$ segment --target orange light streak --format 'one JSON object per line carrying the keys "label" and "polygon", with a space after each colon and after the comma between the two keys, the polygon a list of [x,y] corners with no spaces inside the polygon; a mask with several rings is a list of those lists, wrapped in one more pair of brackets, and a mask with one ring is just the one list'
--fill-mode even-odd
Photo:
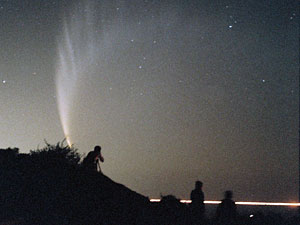
{"label": "orange light streak", "polygon": [[[300,207],[300,203],[291,203],[273,202],[234,202],[238,205],[246,205],[263,206],[291,206]],[[204,201],[205,204],[219,204],[222,202],[220,201]],[[192,202],[191,200],[180,200],[181,204],[182,203],[188,204]],[[162,200],[160,199],[150,199],[150,202],[159,202]]]}

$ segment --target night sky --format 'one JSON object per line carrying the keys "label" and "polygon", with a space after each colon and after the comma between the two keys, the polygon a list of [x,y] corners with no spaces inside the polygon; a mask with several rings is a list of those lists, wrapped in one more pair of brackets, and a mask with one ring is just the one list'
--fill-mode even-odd
{"label": "night sky", "polygon": [[153,198],[168,194],[172,194],[179,198],[187,200],[196,180],[202,180],[207,201],[221,199],[224,190],[233,189],[235,200],[252,201],[298,201],[298,158],[299,86],[298,1],[278,0],[210,0],[144,1],[140,0],[122,1],[88,1],[0,0],[0,148],[18,147],[22,153],[45,146],[44,138],[53,145],[66,137],[80,153],[87,153],[96,145],[101,145],[105,162],[101,165],[104,173],[112,179],[142,194]]}

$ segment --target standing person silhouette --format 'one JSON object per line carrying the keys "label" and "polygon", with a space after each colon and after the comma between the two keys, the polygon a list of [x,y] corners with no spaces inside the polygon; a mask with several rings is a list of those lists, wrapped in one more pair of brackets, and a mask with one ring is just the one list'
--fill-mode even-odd
{"label": "standing person silhouette", "polygon": [[203,184],[201,181],[196,181],[194,190],[192,190],[190,197],[192,201],[191,206],[190,204],[191,210],[191,214],[192,224],[198,224],[202,222],[203,222],[205,210],[204,198],[204,194],[202,190]]}
{"label": "standing person silhouette", "polygon": [[83,167],[91,171],[97,171],[102,172],[101,169],[99,159],[102,162],[104,162],[104,159],[101,153],[101,147],[99,146],[95,146],[93,151],[90,151],[86,157],[84,159],[82,163]]}
{"label": "standing person silhouette", "polygon": [[232,191],[227,191],[224,193],[224,197],[225,197],[219,205],[218,205],[216,218],[219,225],[231,225],[235,224],[236,220],[236,205],[234,201],[232,199],[233,194]]}

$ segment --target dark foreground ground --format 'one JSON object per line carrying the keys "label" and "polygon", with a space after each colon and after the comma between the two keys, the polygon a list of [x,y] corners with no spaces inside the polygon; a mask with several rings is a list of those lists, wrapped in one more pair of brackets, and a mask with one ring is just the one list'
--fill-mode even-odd
{"label": "dark foreground ground", "polygon": [[[165,196],[160,203],[151,203],[147,197],[141,195],[114,181],[102,174],[81,169],[79,154],[73,149],[60,144],[52,145],[47,144],[44,149],[33,151],[28,154],[20,154],[17,149],[0,149],[0,225],[8,224],[33,225],[129,225],[163,225],[220,224],[215,221],[214,216],[215,207],[207,206],[206,217],[193,224],[193,217],[190,212],[189,205],[183,204],[173,196]],[[300,224],[298,213],[295,209],[279,211],[275,210],[268,211],[254,207],[247,209],[238,208],[239,214],[235,224],[256,225],[295,225]]]}

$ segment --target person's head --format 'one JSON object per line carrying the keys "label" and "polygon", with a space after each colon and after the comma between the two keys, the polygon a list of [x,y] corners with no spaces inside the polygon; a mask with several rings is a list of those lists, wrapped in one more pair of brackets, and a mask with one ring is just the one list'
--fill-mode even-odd
{"label": "person's head", "polygon": [[232,199],[233,195],[233,192],[229,190],[227,190],[226,192],[225,190],[224,197],[227,199]]}
{"label": "person's head", "polygon": [[98,153],[100,153],[101,149],[101,147],[97,145],[97,146],[94,147],[94,151]]}
{"label": "person's head", "polygon": [[195,186],[196,189],[202,189],[203,183],[200,181],[196,181]]}

